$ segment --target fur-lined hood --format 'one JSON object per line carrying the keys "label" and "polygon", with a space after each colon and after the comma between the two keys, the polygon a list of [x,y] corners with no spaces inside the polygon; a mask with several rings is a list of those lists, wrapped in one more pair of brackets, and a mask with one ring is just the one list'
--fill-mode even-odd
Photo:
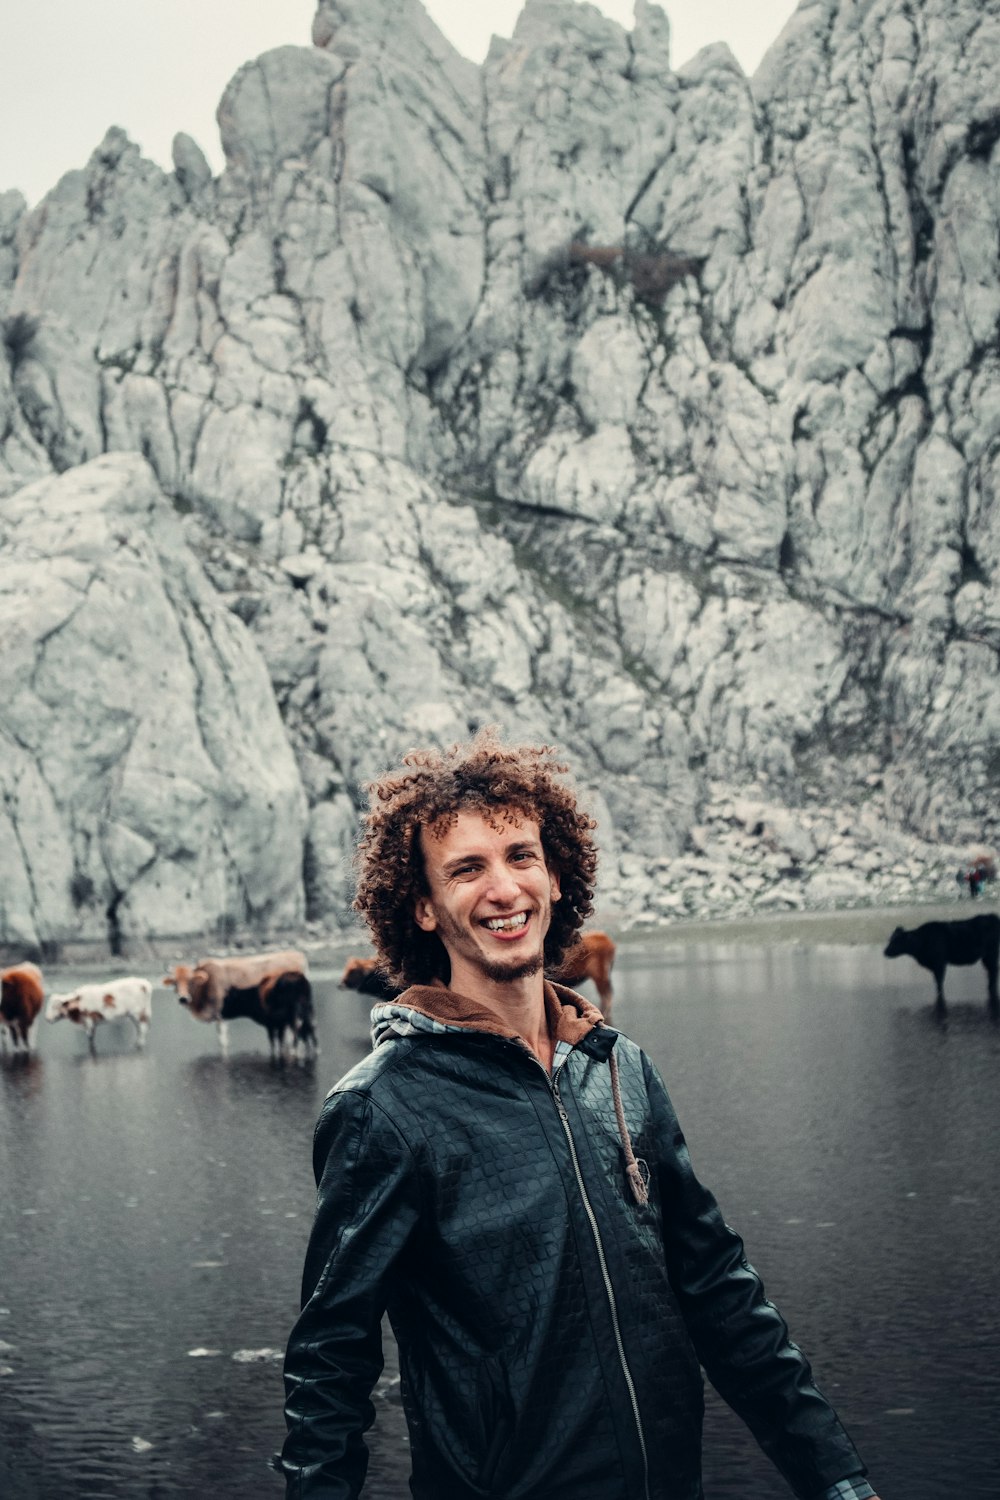
{"label": "fur-lined hood", "polygon": [[[413,1030],[486,1032],[528,1046],[526,1040],[491,1008],[438,984],[411,986],[394,1000],[375,1006],[371,1013],[373,1046],[377,1047],[392,1034],[411,1034]],[[549,1032],[560,1052],[571,1050],[597,1027],[604,1025],[603,1015],[597,1007],[570,989],[545,981],[544,996]]]}

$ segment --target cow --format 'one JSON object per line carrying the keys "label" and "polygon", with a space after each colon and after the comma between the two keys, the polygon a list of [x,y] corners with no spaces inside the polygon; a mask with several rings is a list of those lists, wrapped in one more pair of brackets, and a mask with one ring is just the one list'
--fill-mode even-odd
{"label": "cow", "polygon": [[[267,1026],[261,1018],[266,1011],[259,994],[260,984],[269,978],[285,980],[274,1002],[280,1007],[288,990],[287,976],[296,974],[308,977],[308,959],[299,950],[283,950],[278,952],[222,958],[203,958],[195,966],[177,965],[160,983],[176,990],[178,999],[196,1020],[215,1023],[220,1047],[224,1053],[228,1047],[228,1020],[248,1016]],[[306,1047],[315,1046],[310,989],[308,1028],[301,1024],[295,1038]],[[248,991],[257,991],[257,1002],[245,998],[226,1001],[233,991],[241,995]],[[260,1016],[253,1016],[250,1011],[259,1001]],[[300,1023],[302,1003],[300,999],[299,1006]],[[286,1028],[281,1026],[281,1039]],[[274,1043],[269,1029],[269,1040]]]}
{"label": "cow", "polygon": [[988,1005],[995,1011],[999,1004],[997,987],[998,965],[1000,958],[1000,916],[994,913],[985,913],[965,920],[927,922],[910,931],[898,926],[893,932],[884,951],[884,956],[890,958],[907,954],[932,973],[935,979],[937,1008],[943,1009],[946,1005],[943,987],[944,976],[948,964],[969,965],[982,961],[988,976]]}
{"label": "cow", "polygon": [[84,1028],[91,1050],[95,1050],[95,1035],[98,1024],[128,1018],[136,1028],[138,1048],[144,1047],[151,1019],[152,984],[147,979],[131,976],[98,983],[88,983],[71,992],[50,995],[46,1011],[46,1021],[51,1023],[65,1018]]}
{"label": "cow", "polygon": [[228,990],[223,1003],[221,1018],[223,1023],[239,1018],[249,1018],[267,1029],[272,1060],[284,1058],[287,1038],[304,1052],[316,1056],[319,1052],[315,1027],[311,984],[306,974],[293,970],[266,975],[258,984]]}
{"label": "cow", "polygon": [[39,1015],[44,999],[44,985],[41,972],[33,963],[25,962],[4,971],[0,977],[0,1050],[5,1050],[9,1032],[15,1054],[22,1048],[26,1054],[32,1050]]}
{"label": "cow", "polygon": [[375,957],[351,957],[347,961],[339,982],[341,988],[350,988],[383,1000],[394,1000],[401,992],[399,987],[391,983]]}
{"label": "cow", "polygon": [[555,981],[572,987],[589,979],[594,983],[605,1019],[610,1020],[614,996],[611,981],[611,972],[616,952],[616,944],[604,931],[592,930],[581,934],[579,940],[569,951],[559,966],[551,971],[550,977]]}

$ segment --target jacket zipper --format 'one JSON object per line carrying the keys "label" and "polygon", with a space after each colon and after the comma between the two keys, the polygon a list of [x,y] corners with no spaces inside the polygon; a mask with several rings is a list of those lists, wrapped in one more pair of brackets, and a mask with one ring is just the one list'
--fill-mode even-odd
{"label": "jacket zipper", "polygon": [[612,1325],[621,1367],[629,1394],[636,1426],[643,1466],[645,1500],[650,1500],[648,1456],[636,1391],[624,1348],[616,1300],[597,1219],[588,1195],[578,1157],[568,1115],[560,1095],[557,1077],[548,1081],[567,1140],[580,1196],[589,1221],[597,1252],[610,1310]]}

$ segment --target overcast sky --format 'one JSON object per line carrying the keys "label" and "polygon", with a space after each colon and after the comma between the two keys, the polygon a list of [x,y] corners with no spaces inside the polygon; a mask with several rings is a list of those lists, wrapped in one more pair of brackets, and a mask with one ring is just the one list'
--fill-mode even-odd
{"label": "overcast sky", "polygon": [[[147,154],[169,170],[172,135],[183,129],[197,140],[217,172],[222,164],[214,112],[225,85],[241,64],[271,47],[287,44],[308,45],[316,0],[22,0],[5,5],[0,54],[0,191],[17,186],[34,204],[66,170],[83,165],[110,125],[122,125]],[[672,22],[672,65],[679,67],[708,42],[726,40],[749,74],[796,7],[796,0],[666,0],[663,6]],[[455,46],[478,63],[485,56],[491,34],[510,36],[523,0],[425,0],[426,8]],[[628,28],[632,24],[634,0],[599,0],[599,8]]]}

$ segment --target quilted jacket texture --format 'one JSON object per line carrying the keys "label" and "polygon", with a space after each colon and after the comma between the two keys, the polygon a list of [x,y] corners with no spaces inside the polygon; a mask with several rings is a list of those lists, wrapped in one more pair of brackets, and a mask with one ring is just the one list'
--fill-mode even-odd
{"label": "quilted jacket texture", "polygon": [[[649,1058],[573,992],[547,985],[547,1004],[562,1006],[573,1042],[552,1078],[519,1040],[470,1023],[402,1028],[341,1080],[325,1102],[315,1136],[317,1211],[303,1272],[303,1309],[290,1338],[285,1364],[287,1437],[282,1458],[290,1500],[353,1500],[361,1491],[368,1460],[363,1435],[375,1416],[369,1395],[382,1367],[380,1323],[386,1309],[398,1342],[412,1460],[411,1490],[417,1500],[700,1500],[702,1366],[801,1498],[865,1468],[745,1256],[743,1245],[696,1176],[670,1098]],[[639,1205],[630,1192],[609,1077],[610,1050],[615,1049],[628,1132],[650,1175],[648,1204]],[[401,996],[400,1008],[455,1016],[460,997],[421,988]]]}

